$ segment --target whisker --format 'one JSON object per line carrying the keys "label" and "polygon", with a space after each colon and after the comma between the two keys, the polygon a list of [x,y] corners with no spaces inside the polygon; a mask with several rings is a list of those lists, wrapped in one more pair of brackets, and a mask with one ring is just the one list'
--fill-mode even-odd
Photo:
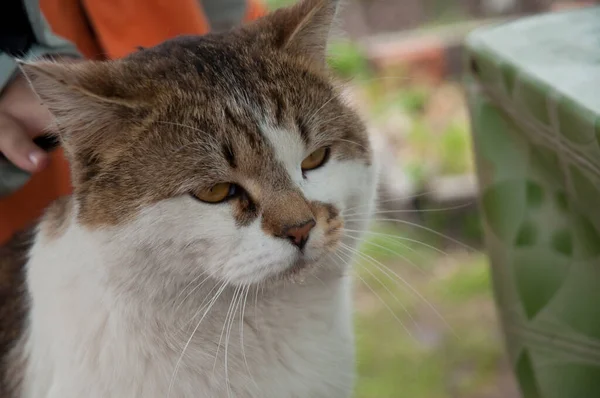
{"label": "whisker", "polygon": [[364,231],[342,228],[342,231],[347,232],[365,233],[368,234],[385,237],[392,239],[400,240],[413,243],[416,243],[435,251],[445,256],[449,256],[449,254],[442,250],[434,246],[418,240],[396,235],[377,232],[369,230],[362,230]]}
{"label": "whisker", "polygon": [[231,331],[233,324],[235,320],[235,314],[238,307],[241,307],[241,303],[243,296],[243,292],[246,287],[242,285],[241,289],[239,291],[238,297],[235,301],[234,308],[233,308],[227,329],[225,340],[225,353],[224,351],[225,359],[224,363],[225,373],[225,380],[228,396],[229,398],[231,395],[231,389],[229,377],[228,364],[228,348]]}
{"label": "whisker", "polygon": [[[381,80],[395,80],[399,83],[405,84],[415,80],[410,77],[404,75],[400,75],[396,76],[392,75],[387,75],[389,76],[384,76],[368,78],[359,77],[343,78],[338,78],[336,82],[334,83],[338,90],[343,90],[346,88],[350,87],[366,85],[377,82]],[[332,57],[335,57],[335,53],[331,53]]]}
{"label": "whisker", "polygon": [[[365,286],[374,294],[395,319],[407,333],[408,335],[412,337],[410,330],[409,330],[395,313],[383,299],[369,284],[369,283],[356,272],[354,272],[353,275],[360,279]],[[349,260],[351,259],[350,257]]]}
{"label": "whisker", "polygon": [[[347,79],[341,79],[348,82],[348,84],[359,82],[364,83],[368,83],[381,80],[388,80],[392,79],[399,80],[406,82],[415,81],[410,77],[405,76],[407,75],[386,75],[370,78],[354,77]],[[335,57],[335,52],[332,52],[330,56]]]}
{"label": "whisker", "polygon": [[374,265],[379,266],[380,271],[389,276],[390,274],[394,276],[405,286],[417,297],[425,303],[434,313],[446,326],[453,334],[455,334],[453,329],[445,319],[439,312],[432,303],[428,300],[420,293],[406,280],[391,269],[372,257],[363,253],[340,242],[341,247],[345,247],[360,256],[372,260]]}
{"label": "whisker", "polygon": [[323,280],[319,278],[316,274],[311,274],[310,276],[314,277],[317,281],[321,283],[322,286],[326,288],[327,286]]}
{"label": "whisker", "polygon": [[175,368],[170,381],[167,396],[169,398],[171,394],[175,379],[182,362],[185,352],[204,318],[205,318],[212,307],[227,286],[227,282],[223,282],[221,286],[218,291],[210,301],[208,307],[201,318],[196,325],[193,331],[188,339],[185,344],[181,354],[176,363]]}
{"label": "whisker", "polygon": [[220,288],[219,284],[215,284],[211,289],[205,296],[201,303],[200,304],[199,308],[195,313],[191,319],[186,322],[183,326],[184,328],[195,320],[198,315],[210,304],[210,300],[209,298],[211,293],[218,287]]}
{"label": "whisker", "polygon": [[[346,269],[345,265],[349,265],[348,269],[352,269],[350,262],[351,258],[350,256],[348,260],[346,260],[341,257],[340,253],[338,253],[337,251],[332,253],[333,254],[339,259],[341,260],[342,264],[338,264],[340,263],[334,261],[336,266],[337,266],[342,269]],[[334,260],[333,257],[332,260]]]}
{"label": "whisker", "polygon": [[348,143],[353,144],[362,148],[366,150],[366,147],[363,145],[359,143],[350,140],[339,138],[334,139],[337,141],[344,142]]}
{"label": "whisker", "polygon": [[[396,251],[368,240],[362,240],[361,238],[352,236],[348,234],[345,235],[350,238],[368,245],[374,246],[382,249],[400,258],[415,267],[418,271],[424,275],[430,275],[428,273],[415,263],[406,256],[403,255]],[[407,249],[417,254],[417,251],[407,245],[403,244],[400,242],[393,242],[396,243],[401,244]],[[384,239],[389,239],[388,237]]]}
{"label": "whisker", "polygon": [[[363,269],[371,275],[394,299],[401,307],[406,313],[415,326],[419,326],[416,321],[410,312],[397,296],[392,292],[382,280],[378,278],[374,272],[368,269],[368,267],[363,267]],[[345,244],[342,248],[349,251],[350,247]],[[390,280],[395,281],[390,275],[384,273]],[[412,337],[412,335],[407,329],[407,333]],[[373,262],[370,263],[374,265],[379,269]]]}
{"label": "whisker", "polygon": [[[261,289],[260,295],[263,297],[264,297],[264,293],[265,285],[264,283],[260,283],[259,285]],[[257,323],[257,328],[258,326],[258,321]]]}
{"label": "whisker", "polygon": [[478,252],[478,250],[445,234],[442,233],[435,230],[416,223],[405,220],[395,219],[378,219],[374,220],[368,219],[351,219],[345,221],[369,221],[390,222],[394,222],[407,225],[418,228],[436,235],[440,237],[444,238],[466,249],[474,252]]}
{"label": "whisker", "polygon": [[320,124],[323,125],[327,125],[327,124],[332,122],[341,118],[344,118],[348,116],[344,114],[343,114],[341,115],[336,116],[324,121],[320,121]]}
{"label": "whisker", "polygon": [[419,209],[408,209],[388,210],[384,210],[376,211],[368,213],[358,213],[344,214],[345,217],[365,215],[372,215],[394,213],[414,213],[439,212],[455,210],[463,209],[472,206],[474,202],[469,202],[449,207],[441,208]]}
{"label": "whisker", "polygon": [[[192,294],[204,284],[211,276],[212,275],[207,275],[203,280],[187,293],[185,297],[180,301],[180,303],[176,306],[175,311],[178,311],[179,309],[184,303],[191,294]],[[202,276],[207,274],[207,272],[203,272],[196,277],[191,281],[186,286],[177,296],[175,300],[177,300],[183,293],[187,289]]]}
{"label": "whisker", "polygon": [[262,284],[262,282],[258,282],[260,283],[256,286],[255,298],[254,313],[255,322],[257,329],[258,327],[258,313],[257,309],[258,305],[259,287],[260,288]]}
{"label": "whisker", "polygon": [[176,298],[177,299],[181,297],[181,296],[185,291],[188,288],[199,279],[204,275],[208,274],[207,273],[206,271],[203,271],[193,278],[180,292]]}
{"label": "whisker", "polygon": [[337,95],[333,95],[325,102],[308,118],[306,123],[307,125],[311,125],[314,119],[318,114],[328,103],[337,98]]}
{"label": "whisker", "polygon": [[[424,196],[429,195],[435,191],[426,191],[417,194],[400,197],[390,199],[382,200],[377,201],[377,205],[394,202],[402,201],[406,201],[418,198]],[[346,215],[346,212],[364,207],[372,206],[370,202],[362,205],[355,206],[345,209],[341,213]]]}
{"label": "whisker", "polygon": [[248,374],[253,382],[253,383],[258,389],[258,385],[255,380],[250,370],[245,352],[244,340],[243,335],[244,337],[244,324],[245,310],[247,302],[248,295],[250,290],[250,285],[248,285],[245,292],[243,304],[240,317],[240,342],[242,355]]}
{"label": "whisker", "polygon": [[238,291],[241,286],[236,286],[226,314],[225,318],[223,322],[223,327],[219,339],[215,355],[215,360],[213,366],[213,376],[216,369],[217,362],[222,340],[225,334],[226,328],[234,303],[237,297]]}

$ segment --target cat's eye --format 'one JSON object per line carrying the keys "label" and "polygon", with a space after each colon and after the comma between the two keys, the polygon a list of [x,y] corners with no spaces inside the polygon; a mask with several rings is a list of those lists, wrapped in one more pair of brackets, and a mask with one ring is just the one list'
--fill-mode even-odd
{"label": "cat's eye", "polygon": [[307,171],[315,169],[325,164],[329,157],[330,149],[329,147],[323,147],[313,152],[307,157],[302,161],[301,165],[302,171]]}
{"label": "cat's eye", "polygon": [[199,200],[208,203],[219,203],[224,201],[237,195],[238,191],[238,186],[232,183],[219,183],[206,190],[196,191],[191,194]]}

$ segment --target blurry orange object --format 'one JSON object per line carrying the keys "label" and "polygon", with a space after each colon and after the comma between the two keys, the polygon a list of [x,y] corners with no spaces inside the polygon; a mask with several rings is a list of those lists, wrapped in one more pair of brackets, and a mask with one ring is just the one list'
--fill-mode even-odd
{"label": "blurry orange object", "polygon": [[[103,59],[120,58],[136,50],[138,46],[149,47],[179,35],[190,34],[205,34],[211,29],[198,0],[40,0],[40,5],[45,16],[54,32],[72,42],[85,57],[91,59]],[[0,244],[6,241],[17,231],[34,222],[52,201],[71,192],[69,169],[62,150],[52,153],[50,165],[47,169],[33,176],[23,188],[8,197],[0,199]],[[267,10],[259,0],[249,0],[245,21],[250,21],[258,18],[265,14]]]}
{"label": "blurry orange object", "polygon": [[147,47],[155,45],[167,39],[183,34],[204,34],[208,32],[209,26],[197,0],[179,0],[173,1],[157,0],[41,0],[40,5],[50,25],[55,33],[75,43],[80,51],[88,58],[120,58],[136,50],[138,46]]}
{"label": "blurry orange object", "polygon": [[566,10],[593,6],[596,3],[593,1],[560,1],[556,2],[551,5],[551,10],[554,11],[561,11]]}
{"label": "blurry orange object", "polygon": [[[151,47],[175,36],[189,34],[206,34],[211,28],[201,8],[198,0],[40,0],[40,4],[45,15],[54,32],[76,44],[79,50],[88,58],[96,59],[107,58],[120,58],[134,51],[139,47]],[[248,0],[245,21],[252,21],[266,14],[267,10],[260,0]]]}
{"label": "blurry orange object", "polygon": [[444,78],[447,72],[446,57],[446,50],[443,41],[436,38],[416,38],[399,41],[394,41],[379,43],[372,43],[367,50],[367,55],[374,68],[380,71],[389,72],[391,77],[401,71],[404,81],[417,82],[422,84],[435,85],[440,83]]}
{"label": "blurry orange object", "polygon": [[161,0],[83,0],[82,4],[97,36],[98,42],[105,52],[106,58],[120,58],[136,50],[138,46],[147,47],[154,46],[167,39],[184,34],[206,34],[209,30],[209,25],[199,6],[198,0],[179,0],[175,1]]}
{"label": "blurry orange object", "polygon": [[252,21],[261,17],[265,15],[268,11],[265,5],[261,1],[257,0],[249,0],[247,3],[247,9],[246,14],[244,20],[246,22]]}
{"label": "blurry orange object", "polygon": [[68,164],[63,155],[62,149],[54,151],[51,155],[51,160],[49,166],[41,172],[36,174],[20,189],[11,195],[0,200],[0,244],[6,241],[16,232],[22,229],[33,222],[42,215],[43,210],[52,200],[70,193],[71,189]]}

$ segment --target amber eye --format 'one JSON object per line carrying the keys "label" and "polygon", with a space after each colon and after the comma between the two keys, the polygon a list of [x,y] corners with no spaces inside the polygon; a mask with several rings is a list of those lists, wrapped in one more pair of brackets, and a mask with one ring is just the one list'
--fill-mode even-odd
{"label": "amber eye", "polygon": [[238,189],[237,185],[230,183],[219,183],[206,190],[198,191],[192,193],[193,196],[201,201],[209,203],[217,203],[222,202],[234,196],[238,193]]}
{"label": "amber eye", "polygon": [[301,167],[303,171],[307,171],[315,169],[323,165],[328,159],[330,150],[329,147],[323,147],[313,152],[301,162]]}

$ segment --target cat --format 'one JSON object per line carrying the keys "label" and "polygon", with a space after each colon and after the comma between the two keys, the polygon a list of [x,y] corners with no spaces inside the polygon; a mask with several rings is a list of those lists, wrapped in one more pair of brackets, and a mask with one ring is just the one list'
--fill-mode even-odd
{"label": "cat", "polygon": [[[51,204],[35,230],[0,251],[0,378],[1,398],[87,398],[176,397],[343,398],[351,396],[354,377],[350,253],[359,243],[375,204],[377,168],[367,131],[359,116],[347,106],[326,66],[327,42],[338,5],[334,0],[306,0],[278,10],[255,22],[224,33],[176,38],[119,60],[64,63],[49,61],[22,62],[21,69],[56,119],[56,130],[71,166],[73,194]],[[344,212],[359,208],[364,221],[344,220]]]}

